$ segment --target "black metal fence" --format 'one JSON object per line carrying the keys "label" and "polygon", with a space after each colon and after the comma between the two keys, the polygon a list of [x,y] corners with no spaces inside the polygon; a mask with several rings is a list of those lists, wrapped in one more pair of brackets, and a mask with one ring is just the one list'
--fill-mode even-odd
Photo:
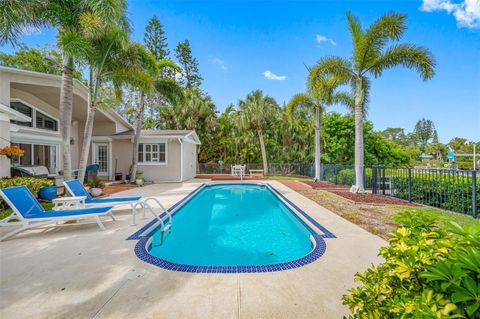
{"label": "black metal fence", "polygon": [[479,185],[480,179],[476,171],[467,171],[447,169],[427,169],[405,168],[390,168],[378,166],[371,167],[372,181],[372,193],[377,194],[383,194],[426,205],[469,215],[476,218],[480,207],[480,191],[477,186]]}
{"label": "black metal fence", "polygon": [[[469,171],[446,169],[389,168],[381,166],[369,166],[364,168],[363,173],[365,188],[375,194],[381,194],[460,213],[476,217],[480,209],[480,175],[475,171]],[[349,186],[355,183],[354,165],[322,164],[320,176],[322,180],[345,186]],[[286,164],[270,163],[269,168],[269,175],[301,176],[313,178],[315,174],[314,164],[310,163],[304,164]],[[199,164],[199,174],[231,174],[231,164]],[[255,169],[262,169],[262,164],[246,164],[246,170]]]}

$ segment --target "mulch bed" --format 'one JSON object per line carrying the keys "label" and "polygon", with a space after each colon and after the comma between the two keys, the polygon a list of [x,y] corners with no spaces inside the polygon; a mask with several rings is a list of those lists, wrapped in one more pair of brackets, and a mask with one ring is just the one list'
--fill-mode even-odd
{"label": "mulch bed", "polygon": [[349,189],[344,186],[335,184],[330,182],[322,181],[315,182],[307,181],[302,182],[310,186],[314,189],[324,189],[328,190],[329,189],[343,190],[347,190]]}
{"label": "mulch bed", "polygon": [[419,205],[412,203],[396,198],[388,196],[375,194],[371,194],[365,193],[367,194],[352,193],[347,190],[327,190],[330,192],[357,203],[383,204],[393,205],[397,205],[414,206],[418,207]]}

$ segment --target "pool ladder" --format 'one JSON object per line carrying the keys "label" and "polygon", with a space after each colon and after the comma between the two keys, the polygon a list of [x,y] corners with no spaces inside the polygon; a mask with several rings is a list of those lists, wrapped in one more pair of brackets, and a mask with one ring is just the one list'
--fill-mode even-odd
{"label": "pool ladder", "polygon": [[[161,237],[161,241],[160,245],[162,245],[164,240],[165,235],[171,232],[172,224],[172,216],[170,212],[162,205],[158,199],[151,197],[145,199],[145,200],[141,202],[137,202],[134,206],[132,217],[132,224],[135,225],[135,213],[138,206],[143,207],[143,215],[145,219],[147,210],[159,221],[160,225]],[[149,203],[153,201],[160,207],[161,211],[158,215],[153,208]],[[164,212],[167,217],[166,223],[161,217]]]}

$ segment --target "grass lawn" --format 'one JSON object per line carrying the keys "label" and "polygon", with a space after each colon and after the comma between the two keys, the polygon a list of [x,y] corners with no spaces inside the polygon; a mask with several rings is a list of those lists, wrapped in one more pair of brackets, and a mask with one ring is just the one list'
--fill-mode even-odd
{"label": "grass lawn", "polygon": [[361,227],[368,231],[385,239],[389,238],[391,232],[398,227],[393,215],[407,211],[413,211],[419,214],[425,214],[433,217],[441,224],[446,225],[448,221],[454,221],[462,226],[469,225],[480,225],[480,219],[475,219],[469,216],[440,210],[435,208],[425,207],[420,206],[416,207],[386,204],[359,203],[355,203],[325,190],[310,190],[306,191],[298,191],[298,192],[314,201],[340,216]]}
{"label": "grass lawn", "polygon": [[313,179],[301,177],[289,176],[268,176],[268,179],[271,180],[293,180],[306,181],[310,181]]}
{"label": "grass lawn", "polygon": [[480,218],[475,219],[469,216],[445,211],[434,208],[426,207],[421,207],[417,208],[417,207],[406,208],[401,206],[397,206],[400,212],[408,211],[413,212],[417,212],[421,214],[425,214],[426,216],[430,216],[437,220],[438,224],[444,224],[450,221],[455,222],[462,226],[471,225],[480,225]]}
{"label": "grass lawn", "polygon": [[[12,210],[10,209],[0,209],[0,220],[1,220],[9,216],[12,212]],[[44,208],[46,210],[50,210],[53,208],[54,204],[50,202],[41,202],[41,204]]]}

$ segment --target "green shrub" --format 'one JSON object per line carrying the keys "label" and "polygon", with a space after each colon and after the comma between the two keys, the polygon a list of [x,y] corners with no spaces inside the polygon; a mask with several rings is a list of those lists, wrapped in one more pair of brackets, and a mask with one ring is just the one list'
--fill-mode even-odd
{"label": "green shrub", "polygon": [[352,289],[343,298],[344,304],[348,305],[352,313],[348,318],[476,318],[480,318],[480,225],[462,227],[452,222],[449,230],[436,225],[433,219],[421,214],[407,212],[398,215],[396,221],[403,226],[392,233],[389,246],[381,248],[380,254],[386,261],[378,266],[373,266],[364,273],[356,275],[356,281],[361,281],[361,285]]}
{"label": "green shrub", "polygon": [[25,185],[35,196],[41,187],[50,186],[54,185],[53,181],[44,178],[22,177],[16,177],[12,178],[4,178],[0,179],[0,188],[4,188],[8,187]]}
{"label": "green shrub", "polygon": [[351,185],[355,184],[355,174],[354,169],[344,169],[338,172],[338,184],[345,185]]}
{"label": "green shrub", "polygon": [[[21,177],[16,177],[12,178],[0,178],[0,188],[5,188],[14,186],[18,186],[25,185],[36,197],[38,192],[41,187],[50,186],[54,185],[54,182],[45,178]],[[0,211],[8,207],[0,197]]]}

